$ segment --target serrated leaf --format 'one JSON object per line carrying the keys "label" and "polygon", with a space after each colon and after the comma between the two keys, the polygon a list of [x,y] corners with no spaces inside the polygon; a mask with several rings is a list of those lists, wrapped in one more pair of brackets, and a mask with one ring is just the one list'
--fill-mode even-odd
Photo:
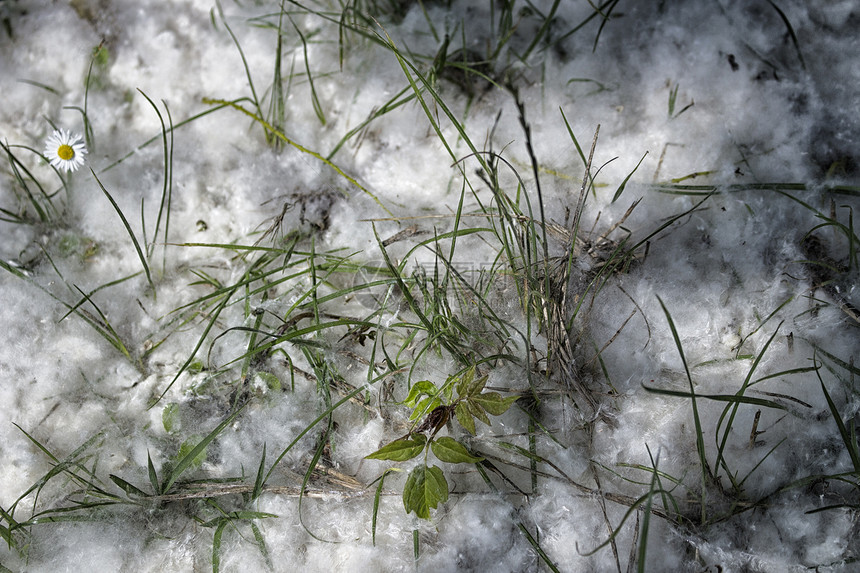
{"label": "serrated leaf", "polygon": [[403,496],[404,507],[407,513],[414,511],[419,518],[430,519],[430,509],[436,509],[438,503],[448,501],[448,485],[441,469],[436,466],[428,467],[421,465],[411,471],[404,487]]}
{"label": "serrated leaf", "polygon": [[518,396],[512,396],[505,398],[496,392],[488,392],[472,397],[470,400],[479,405],[489,414],[497,416],[503,414],[518,398]]}
{"label": "serrated leaf", "polygon": [[427,397],[420,401],[410,416],[408,420],[413,421],[418,418],[431,412],[441,405],[441,399],[434,397]]}
{"label": "serrated leaf", "polygon": [[409,438],[400,440],[389,443],[370,455],[366,456],[366,459],[373,459],[399,461],[405,461],[413,458],[420,454],[426,444],[426,437],[422,434],[415,434]]}
{"label": "serrated leaf", "polygon": [[481,405],[477,403],[471,398],[465,401],[469,412],[473,416],[487,425],[491,425],[489,418],[484,410]]}
{"label": "serrated leaf", "polygon": [[426,381],[420,381],[413,384],[407,397],[402,403],[410,408],[414,408],[422,395],[435,396],[438,392],[437,387],[432,382],[424,380]]}
{"label": "serrated leaf", "polygon": [[476,435],[476,431],[474,419],[470,413],[466,403],[461,401],[456,404],[455,409],[455,414],[458,421],[462,427],[472,435]]}
{"label": "serrated leaf", "polygon": [[449,437],[441,437],[431,442],[431,448],[435,456],[441,461],[451,463],[476,463],[482,461],[484,458],[472,456],[463,444]]}

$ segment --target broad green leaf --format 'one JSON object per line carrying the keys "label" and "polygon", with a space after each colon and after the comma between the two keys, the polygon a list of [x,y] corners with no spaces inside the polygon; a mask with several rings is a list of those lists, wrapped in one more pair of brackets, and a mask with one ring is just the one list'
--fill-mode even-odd
{"label": "broad green leaf", "polygon": [[467,390],[469,396],[475,396],[480,395],[486,385],[488,379],[488,375],[485,375],[474,380]]}
{"label": "broad green leaf", "polygon": [[269,390],[277,392],[282,389],[281,381],[278,377],[271,373],[262,371],[264,372],[258,372],[256,376],[265,386]]}
{"label": "broad green leaf", "polygon": [[414,408],[418,402],[420,397],[423,395],[435,396],[438,392],[437,387],[432,382],[424,380],[426,381],[420,381],[413,384],[407,397],[402,403],[410,408]]}
{"label": "broad green leaf", "polygon": [[476,436],[476,431],[474,419],[470,413],[466,403],[461,401],[456,404],[455,409],[455,414],[457,419],[461,426],[471,434]]}
{"label": "broad green leaf", "polygon": [[410,473],[403,491],[403,502],[407,513],[414,511],[419,518],[429,519],[430,515],[429,510],[437,507],[439,502],[445,502],[448,498],[448,485],[441,469],[436,466],[427,467],[422,465],[413,469]]}
{"label": "broad green leaf", "polygon": [[488,392],[471,397],[470,400],[479,405],[490,414],[497,416],[503,414],[518,398],[518,396],[512,396],[504,398],[496,392]]}
{"label": "broad green leaf", "polygon": [[366,459],[377,459],[382,460],[405,461],[414,458],[423,450],[426,444],[426,437],[422,434],[414,434],[410,438],[397,440],[386,445],[370,455],[366,456]]}
{"label": "broad green leaf", "polygon": [[431,442],[431,448],[435,456],[441,461],[451,463],[476,463],[482,461],[484,458],[472,456],[463,444],[449,437],[442,437]]}
{"label": "broad green leaf", "polygon": [[412,421],[422,416],[430,413],[441,405],[441,399],[434,397],[427,397],[420,401],[412,413],[409,418]]}
{"label": "broad green leaf", "polygon": [[485,411],[480,404],[476,403],[471,397],[470,399],[466,400],[465,403],[467,407],[470,414],[487,425],[491,425],[490,419]]}
{"label": "broad green leaf", "polygon": [[458,395],[462,398],[471,397],[479,394],[483,391],[489,376],[482,376],[475,379],[476,369],[473,365],[463,375],[460,379],[457,385],[457,389]]}
{"label": "broad green leaf", "polygon": [[460,377],[457,383],[457,392],[460,397],[466,396],[469,387],[471,383],[474,378],[475,372],[475,368],[476,367],[472,366]]}
{"label": "broad green leaf", "polygon": [[166,432],[170,433],[176,429],[178,429],[179,423],[179,405],[175,403],[168,403],[162,411],[162,420],[163,426]]}

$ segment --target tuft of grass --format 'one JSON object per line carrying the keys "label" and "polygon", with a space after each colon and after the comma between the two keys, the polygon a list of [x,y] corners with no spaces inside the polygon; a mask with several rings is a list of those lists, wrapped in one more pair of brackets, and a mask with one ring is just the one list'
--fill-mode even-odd
{"label": "tuft of grass", "polygon": [[[62,211],[53,203],[57,193],[49,193],[25,164],[11,151],[16,148],[28,151],[47,161],[41,153],[27,146],[15,145],[9,145],[0,141],[0,147],[5,153],[8,160],[13,182],[12,189],[19,203],[18,207],[0,207],[0,220],[16,224],[38,225],[47,225],[56,224],[62,220]],[[64,189],[68,192],[65,180],[55,168],[54,169]]]}

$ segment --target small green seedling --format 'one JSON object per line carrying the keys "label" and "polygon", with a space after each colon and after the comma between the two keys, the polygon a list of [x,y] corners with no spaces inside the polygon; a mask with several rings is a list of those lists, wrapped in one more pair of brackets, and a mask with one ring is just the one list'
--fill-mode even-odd
{"label": "small green seedling", "polygon": [[365,458],[370,459],[389,460],[401,462],[412,459],[424,452],[424,463],[415,467],[408,476],[402,496],[406,513],[413,512],[422,519],[430,519],[430,509],[435,509],[439,503],[447,501],[449,491],[448,484],[439,466],[426,464],[429,450],[443,463],[480,463],[483,458],[472,455],[466,445],[450,436],[436,437],[439,431],[454,417],[464,429],[472,435],[476,434],[475,419],[490,425],[489,415],[500,416],[517,400],[518,396],[504,397],[496,392],[483,392],[488,376],[476,377],[476,369],[473,365],[461,375],[450,377],[440,389],[430,381],[420,381],[413,385],[403,404],[413,409],[409,419],[415,423],[414,429],[407,435],[391,442]]}

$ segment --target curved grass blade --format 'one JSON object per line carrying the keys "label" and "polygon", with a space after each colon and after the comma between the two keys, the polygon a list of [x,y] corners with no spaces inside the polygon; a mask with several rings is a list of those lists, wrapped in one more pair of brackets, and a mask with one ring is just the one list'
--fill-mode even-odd
{"label": "curved grass blade", "polygon": [[688,381],[690,389],[690,396],[696,436],[696,447],[700,462],[702,475],[701,482],[702,491],[701,512],[701,518],[703,525],[706,521],[706,510],[707,504],[705,504],[707,480],[712,474],[706,456],[703,435],[703,431],[696,400],[695,390],[690,372],[683,350],[680,338],[671,316],[667,308],[661,298],[657,297],[666,317],[676,345],[680,355]]}
{"label": "curved grass blade", "polygon": [[852,426],[850,432],[846,427],[837,408],[830,395],[817,369],[816,373],[819,379],[821,387],[842,440],[845,445],[850,457],[856,474],[860,475],[860,449],[858,449],[858,444],[853,422],[851,422]]}
{"label": "curved grass blade", "polygon": [[153,283],[149,267],[140,245],[125,216],[114,199],[101,182],[91,167],[90,170],[97,183],[116,211],[132,241],[139,258],[143,266],[148,282],[154,295],[155,287]]}
{"label": "curved grass blade", "polygon": [[388,214],[393,217],[393,213],[382,203],[376,195],[362,185],[354,178],[346,173],[339,167],[328,159],[317,152],[309,149],[294,141],[289,138],[281,131],[277,129],[263,118],[261,113],[256,115],[235,102],[231,101],[209,98],[204,98],[204,103],[218,105],[223,105],[231,107],[247,115],[262,125],[268,133],[300,151],[309,155],[319,160],[331,168],[339,175],[358,188],[372,199]]}
{"label": "curved grass blade", "polygon": [[[715,462],[714,477],[716,479],[719,473],[719,469],[724,462],[724,452],[728,439],[740,402],[734,402],[732,406],[726,406],[721,415],[717,424],[715,435],[719,433],[722,422],[729,410],[731,409],[722,438],[718,446],[717,457]],[[741,387],[735,395],[739,397],[743,397],[744,393],[750,384],[753,375],[767,350],[778,333],[782,323],[780,323],[761,350],[752,365]]]}

